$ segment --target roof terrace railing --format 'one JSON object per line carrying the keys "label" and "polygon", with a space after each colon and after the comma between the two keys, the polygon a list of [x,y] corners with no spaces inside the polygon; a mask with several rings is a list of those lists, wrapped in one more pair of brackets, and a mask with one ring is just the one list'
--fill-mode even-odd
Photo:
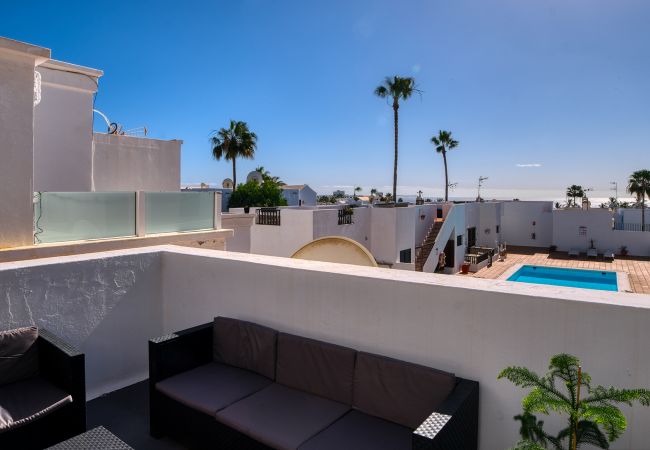
{"label": "roof terrace railing", "polygon": [[277,208],[260,208],[256,210],[256,225],[268,225],[281,226],[281,210]]}
{"label": "roof terrace railing", "polygon": [[641,231],[650,232],[650,224],[645,224],[642,230],[642,223],[632,223],[616,222],[614,226],[614,230],[623,231],[632,231],[639,232]]}
{"label": "roof terrace railing", "polygon": [[220,193],[210,192],[141,192],[36,192],[34,199],[34,244],[131,237],[165,233],[196,231],[220,228],[220,206],[214,206],[221,201]]}

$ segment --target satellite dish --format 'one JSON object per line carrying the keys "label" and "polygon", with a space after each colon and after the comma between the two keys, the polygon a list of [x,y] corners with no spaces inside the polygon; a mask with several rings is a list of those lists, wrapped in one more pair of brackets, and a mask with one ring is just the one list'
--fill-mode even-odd
{"label": "satellite dish", "polygon": [[247,182],[254,181],[260,184],[263,182],[263,177],[261,173],[257,171],[251,171],[247,176],[246,180]]}
{"label": "satellite dish", "polygon": [[229,178],[225,178],[222,182],[222,187],[226,189],[232,189],[233,187],[233,181]]}

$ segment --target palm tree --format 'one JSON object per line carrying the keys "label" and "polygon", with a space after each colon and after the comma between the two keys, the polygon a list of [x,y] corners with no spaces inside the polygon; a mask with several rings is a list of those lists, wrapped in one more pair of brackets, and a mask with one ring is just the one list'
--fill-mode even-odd
{"label": "palm tree", "polygon": [[573,198],[573,205],[576,206],[576,198],[578,197],[582,198],[584,195],[584,191],[582,187],[583,186],[575,185],[571,185],[571,186],[567,188],[567,192],[566,193],[567,197],[569,197]]}
{"label": "palm tree", "polygon": [[354,197],[356,201],[358,198],[358,193],[360,193],[362,189],[360,186],[358,186],[354,188]]}
{"label": "palm tree", "polygon": [[230,120],[229,128],[223,128],[213,132],[210,139],[213,157],[217,160],[223,159],[232,161],[233,169],[233,191],[237,188],[236,178],[236,158],[253,159],[257,143],[257,135],[250,131],[246,122],[240,121]]}
{"label": "palm tree", "polygon": [[378,190],[375,188],[371,188],[370,193],[370,201],[371,205],[373,203],[376,196],[377,196]]}
{"label": "palm tree", "polygon": [[392,77],[386,77],[383,84],[377,87],[374,92],[379,98],[391,98],[394,115],[394,162],[392,198],[396,198],[397,175],[398,153],[398,112],[400,99],[407,100],[415,92],[420,92],[416,89],[414,78],[408,77],[401,77],[396,76]]}
{"label": "palm tree", "polygon": [[448,151],[458,146],[459,142],[453,139],[450,131],[440,130],[438,136],[433,136],[431,140],[437,152],[442,154],[444,163],[445,173],[445,201],[448,201],[448,190],[449,186],[448,175],[448,169],[446,155]]}
{"label": "palm tree", "polygon": [[265,181],[273,183],[278,186],[282,186],[286,184],[277,176],[272,176],[270,172],[263,167],[265,166],[259,166],[254,169],[254,170],[258,172],[262,175],[263,181]]}
{"label": "palm tree", "polygon": [[641,205],[641,230],[645,232],[645,198],[646,196],[650,197],[650,170],[645,169],[636,171],[630,176],[627,189],[629,193],[636,195],[638,201]]}

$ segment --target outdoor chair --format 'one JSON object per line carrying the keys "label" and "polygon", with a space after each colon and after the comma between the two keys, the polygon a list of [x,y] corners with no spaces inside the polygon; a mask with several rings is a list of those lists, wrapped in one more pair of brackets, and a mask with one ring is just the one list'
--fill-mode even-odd
{"label": "outdoor chair", "polygon": [[149,341],[150,431],[153,437],[171,436],[190,448],[266,449],[302,450],[355,449],[392,450],[424,449],[470,450],[478,447],[478,383],[443,371],[312,339],[280,332],[257,324],[218,316],[213,322]]}
{"label": "outdoor chair", "polygon": [[85,431],[86,425],[85,380],[84,355],[47,331],[33,327],[26,327],[0,332],[0,449],[19,449],[24,450],[45,448]]}
{"label": "outdoor chair", "polygon": [[571,248],[568,253],[568,256],[573,257],[579,257],[580,255],[580,250],[575,248]]}
{"label": "outdoor chair", "polygon": [[597,254],[597,249],[593,248],[589,248],[587,251],[587,257],[591,257],[596,258],[598,253]]}
{"label": "outdoor chair", "polygon": [[608,249],[603,252],[603,257],[604,259],[614,261],[615,257],[615,253],[614,250]]}

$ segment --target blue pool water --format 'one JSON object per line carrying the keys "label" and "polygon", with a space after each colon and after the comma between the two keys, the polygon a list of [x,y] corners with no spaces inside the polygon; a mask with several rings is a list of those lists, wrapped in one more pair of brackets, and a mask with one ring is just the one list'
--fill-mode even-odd
{"label": "blue pool water", "polygon": [[512,281],[582,288],[611,291],[618,291],[616,272],[563,268],[543,266],[524,265],[511,276],[507,280]]}

